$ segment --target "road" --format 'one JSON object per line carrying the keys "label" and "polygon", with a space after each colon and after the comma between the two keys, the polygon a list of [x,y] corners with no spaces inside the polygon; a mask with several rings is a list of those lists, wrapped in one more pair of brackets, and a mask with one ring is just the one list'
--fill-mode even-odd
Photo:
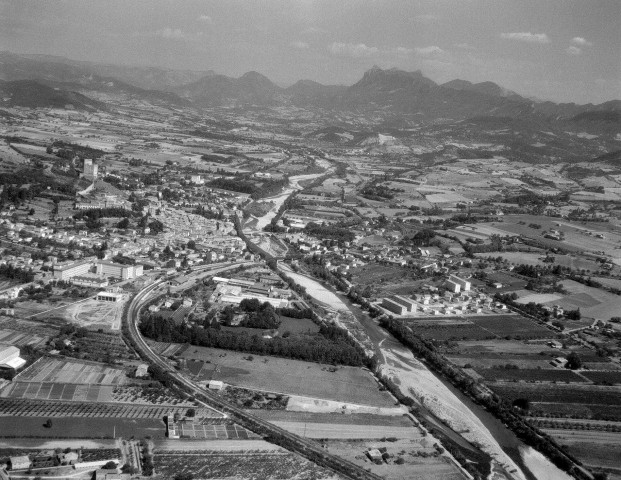
{"label": "road", "polygon": [[[174,382],[192,395],[205,406],[218,409],[248,429],[273,438],[276,442],[280,441],[286,444],[287,448],[307,458],[313,462],[333,470],[349,478],[367,480],[380,480],[381,478],[348,461],[327,452],[317,443],[304,439],[232,405],[214,393],[200,387],[173,368],[153,351],[141,335],[138,329],[138,323],[140,310],[153,293],[166,284],[170,277],[165,277],[146,287],[138,293],[130,302],[125,319],[130,339],[143,359],[158,367],[168,374]],[[226,270],[236,268],[241,264],[234,264],[227,266],[212,269],[212,273],[219,273]]]}

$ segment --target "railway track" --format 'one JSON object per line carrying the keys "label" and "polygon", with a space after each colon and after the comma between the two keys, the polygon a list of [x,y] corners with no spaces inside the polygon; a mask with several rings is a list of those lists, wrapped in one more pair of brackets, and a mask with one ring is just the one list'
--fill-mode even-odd
{"label": "railway track", "polygon": [[[203,402],[206,406],[218,409],[235,420],[243,426],[256,433],[265,437],[269,440],[301,455],[313,462],[330,469],[347,478],[361,480],[381,480],[381,477],[372,473],[353,463],[331,454],[318,444],[291,433],[243,410],[229,403],[210,391],[202,389],[173,368],[153,351],[141,335],[138,329],[138,324],[140,309],[153,293],[169,281],[172,277],[165,277],[146,287],[135,295],[131,301],[124,318],[130,340],[143,359],[156,366],[181,388]],[[238,267],[238,263],[219,269],[214,269],[214,273]]]}

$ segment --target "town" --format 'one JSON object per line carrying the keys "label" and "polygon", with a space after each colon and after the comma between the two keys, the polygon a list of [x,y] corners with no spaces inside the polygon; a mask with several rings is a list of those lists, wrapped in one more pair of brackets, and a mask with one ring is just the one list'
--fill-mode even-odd
{"label": "town", "polygon": [[[621,478],[621,178],[619,101],[577,104],[535,101],[487,81],[476,85],[461,79],[438,84],[420,72],[371,67],[352,85],[323,85],[306,79],[285,88],[253,70],[234,78],[212,72],[154,69],[76,61],[61,57],[0,52],[0,479],[197,480],[214,478],[305,479],[593,480]],[[158,36],[185,42],[189,38],[171,29]]]}

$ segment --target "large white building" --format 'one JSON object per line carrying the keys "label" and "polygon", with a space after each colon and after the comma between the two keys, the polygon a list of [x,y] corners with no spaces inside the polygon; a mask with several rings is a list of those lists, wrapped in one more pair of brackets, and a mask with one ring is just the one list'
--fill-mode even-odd
{"label": "large white building", "polygon": [[[471,282],[470,282],[455,275],[450,275],[449,277],[449,281],[453,286],[455,285],[459,285],[461,290],[464,291],[470,291],[471,287]],[[459,292],[459,288],[458,290],[455,290],[455,292]]]}
{"label": "large white building", "polygon": [[92,159],[84,159],[83,177],[89,179],[93,180],[97,178],[98,172],[98,164],[94,163]]}
{"label": "large white building", "polygon": [[0,345],[0,369],[11,369],[16,370],[20,368],[25,365],[26,361],[19,356],[20,352],[19,348],[12,346],[4,345]]}
{"label": "large white building", "polygon": [[143,274],[143,265],[126,265],[109,262],[99,261],[96,265],[97,274],[106,277],[112,277],[123,280],[137,278]]}
{"label": "large white building", "polygon": [[92,261],[84,261],[63,265],[54,265],[54,278],[61,280],[68,280],[76,276],[86,276],[87,273],[89,273],[92,267]]}

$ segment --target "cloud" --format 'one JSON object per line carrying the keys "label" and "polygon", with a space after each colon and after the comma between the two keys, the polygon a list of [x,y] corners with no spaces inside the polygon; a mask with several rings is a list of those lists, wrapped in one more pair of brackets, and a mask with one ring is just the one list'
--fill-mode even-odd
{"label": "cloud", "polygon": [[331,54],[339,56],[347,56],[357,58],[368,57],[373,55],[379,52],[379,49],[376,47],[368,46],[362,43],[357,44],[347,43],[335,42],[328,46],[328,50]]}
{"label": "cloud", "polygon": [[473,46],[467,43],[458,43],[460,44],[455,44],[455,47],[465,50],[476,50],[476,47]]}
{"label": "cloud", "polygon": [[570,55],[575,55],[573,56],[579,55],[582,53],[582,49],[578,47],[571,45],[573,46],[569,46],[566,50],[566,53]]}
{"label": "cloud", "polygon": [[535,34],[528,32],[515,32],[513,33],[501,33],[501,38],[505,39],[514,40],[530,43],[534,43],[545,44],[550,43],[549,37],[544,33]]}
{"label": "cloud", "polygon": [[413,50],[409,48],[399,46],[401,47],[397,47],[395,51],[396,51],[397,55],[404,56],[408,56],[412,54],[413,52]]}
{"label": "cloud", "polygon": [[163,37],[161,38],[172,39],[177,40],[186,38],[186,36],[181,29],[173,29],[169,27],[156,31],[156,35]]}
{"label": "cloud", "polygon": [[585,38],[581,37],[574,37],[571,41],[574,45],[583,46],[591,46],[594,44],[593,43],[586,40]]}
{"label": "cloud", "polygon": [[415,48],[416,55],[417,54],[423,56],[430,56],[444,53],[444,50],[437,46],[433,45],[434,46],[423,47],[419,47]]}
{"label": "cloud", "polygon": [[298,49],[307,49],[309,48],[309,44],[307,42],[299,41],[294,41],[290,43],[290,47],[291,46]]}
{"label": "cloud", "polygon": [[213,21],[210,15],[203,14],[198,17],[199,22],[200,21],[208,24],[212,24],[213,22]]}

